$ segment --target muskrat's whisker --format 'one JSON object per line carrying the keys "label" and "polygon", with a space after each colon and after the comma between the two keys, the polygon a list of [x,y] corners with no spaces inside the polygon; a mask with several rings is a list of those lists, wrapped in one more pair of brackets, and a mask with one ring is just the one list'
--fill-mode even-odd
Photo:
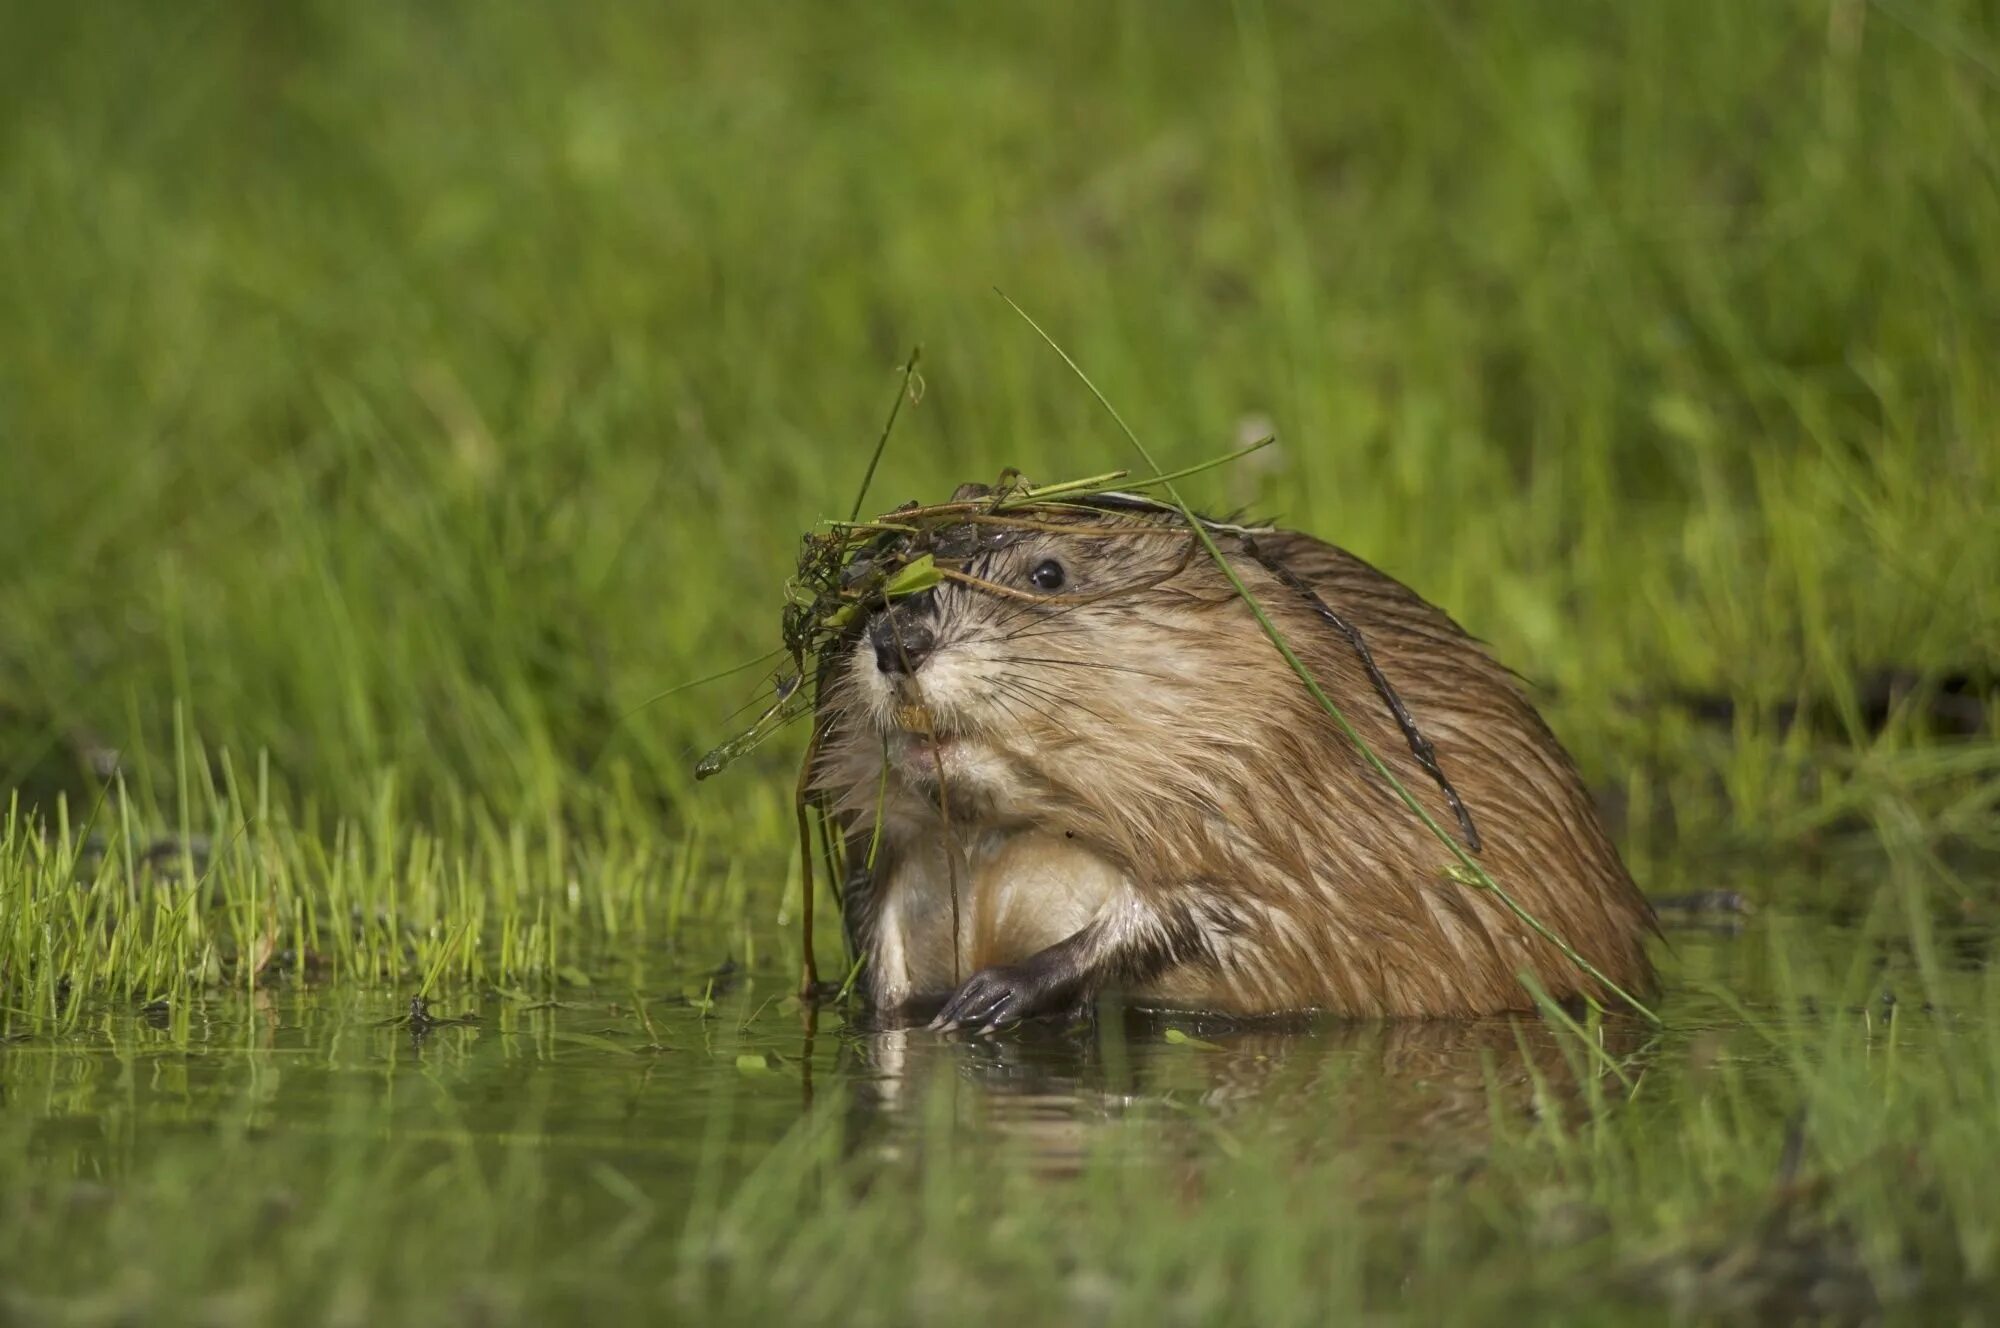
{"label": "muskrat's whisker", "polygon": [[1025,619],[1023,627],[1013,632],[995,635],[995,639],[1006,640],[1015,639],[1031,634],[1028,629],[1039,625],[1052,623],[1081,608],[1082,604],[1072,603],[1041,614],[1035,614],[1034,609],[1040,606],[1031,605],[1013,609],[999,617],[992,626],[996,628]]}
{"label": "muskrat's whisker", "polygon": [[836,702],[825,703],[822,707],[823,712],[833,721],[837,723],[852,718],[860,712],[860,707],[844,698]]}
{"label": "muskrat's whisker", "polygon": [[1157,680],[1166,680],[1167,676],[1154,671],[1100,662],[1048,657],[1009,655],[994,657],[994,662],[1020,664],[1036,664],[1048,666],[1121,673]]}
{"label": "muskrat's whisker", "polygon": [[1010,634],[999,630],[1017,622],[1022,623],[1024,629],[1037,623],[1048,621],[1070,610],[1064,609],[1045,615],[1034,615],[1032,606],[1021,606],[1012,608],[996,617],[988,628],[988,640],[1006,640]]}
{"label": "muskrat's whisker", "polygon": [[761,705],[767,707],[778,699],[778,689],[774,686],[755,694],[724,716],[722,722],[730,722]]}
{"label": "muskrat's whisker", "polygon": [[1043,694],[1031,692],[1018,687],[1006,689],[1003,694],[1011,698],[1017,705],[1025,707],[1036,715],[1052,729],[1069,736],[1081,736],[1075,726],[1064,719],[1055,708],[1058,703],[1056,699],[1044,699]]}
{"label": "muskrat's whisker", "polygon": [[1035,612],[1043,606],[1034,604],[1016,604],[997,616],[989,627],[989,633],[1001,639],[1005,636],[997,631],[1010,624],[1026,620],[1024,626],[1031,626],[1037,623],[1048,622],[1074,611],[1082,605],[1072,604],[1058,607],[1045,613]]}
{"label": "muskrat's whisker", "polygon": [[1013,678],[1013,683],[1047,699],[1050,703],[1078,710],[1107,725],[1111,723],[1108,717],[1084,705],[1073,696],[1066,696],[1052,689]]}
{"label": "muskrat's whisker", "polygon": [[1055,640],[1085,634],[1083,623],[1035,631],[1027,631],[991,639],[994,645],[1014,645],[1022,642]]}
{"label": "muskrat's whisker", "polygon": [[996,688],[991,698],[995,704],[1011,717],[1018,721],[1017,703],[1003,691]]}
{"label": "muskrat's whisker", "polygon": [[995,635],[992,640],[1007,642],[1030,639],[1043,635],[1061,635],[1078,629],[1080,624],[1058,622],[1069,610],[1030,619],[1014,631]]}
{"label": "muskrat's whisker", "polygon": [[[1012,674],[990,677],[988,681],[995,695],[1010,695],[1039,702],[1036,708],[1040,710],[1043,705],[1053,705],[1062,700],[1060,696]],[[1055,711],[1041,710],[1051,718],[1055,718]]]}
{"label": "muskrat's whisker", "polygon": [[1077,606],[1058,609],[1045,614],[1037,614],[1035,605],[1012,605],[996,616],[988,626],[987,633],[988,639],[1005,639],[1006,634],[998,630],[1010,624],[1024,621],[1024,627],[1038,622],[1042,622],[1069,612]]}
{"label": "muskrat's whisker", "polygon": [[1024,709],[1038,715],[1051,724],[1060,727],[1066,727],[1047,705],[1033,700],[1005,686],[994,689],[993,700],[1010,714],[1015,716],[1018,724],[1026,719],[1021,713]]}
{"label": "muskrat's whisker", "polygon": [[993,695],[1023,731],[1028,727],[1028,716],[1033,716],[1050,728],[1064,734],[1074,734],[1076,730],[1064,723],[1048,702],[1042,702],[1015,690],[1001,690]]}
{"label": "muskrat's whisker", "polygon": [[[1056,606],[1032,618],[1032,623],[1047,622],[1081,608],[1122,598],[1138,596],[1179,574],[1186,566],[1185,562],[1167,572],[1142,580],[1110,587],[1087,595],[1031,597],[1004,612],[991,623],[989,628],[998,628],[1031,616],[1051,605]],[[1021,591],[1005,596],[1021,602]]]}

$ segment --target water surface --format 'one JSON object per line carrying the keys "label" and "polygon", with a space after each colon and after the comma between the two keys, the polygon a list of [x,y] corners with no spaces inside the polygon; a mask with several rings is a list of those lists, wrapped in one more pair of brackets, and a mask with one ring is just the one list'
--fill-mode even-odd
{"label": "water surface", "polygon": [[[1751,1081],[1780,1065],[1772,1031],[1816,1022],[1835,1012],[1782,990],[1790,966],[1847,965],[1870,953],[1868,989],[1883,1035],[1922,1055],[1975,1016],[1896,994],[1924,989],[1907,946],[1869,946],[1847,927],[1812,916],[1777,911],[1670,929],[1664,1030],[1628,1017],[1605,1020],[1595,1054],[1540,1017],[1451,1022],[1237,1024],[1124,1014],[968,1037],[882,1023],[842,1006],[807,1009],[790,996],[790,972],[627,956],[602,964],[604,978],[542,996],[490,990],[439,995],[426,1025],[411,1023],[408,992],[298,986],[211,996],[189,1010],[97,1010],[72,1035],[18,1038],[0,1047],[0,1095],[41,1163],[82,1179],[107,1180],[163,1142],[228,1126],[264,1140],[361,1128],[408,1140],[534,1150],[560,1161],[603,1162],[663,1205],[681,1200],[709,1173],[747,1169],[817,1106],[841,1112],[848,1150],[894,1156],[943,1123],[956,1144],[1017,1148],[1026,1165],[1060,1177],[1100,1143],[1179,1162],[1224,1156],[1240,1138],[1280,1136],[1315,1154],[1340,1151],[1373,1168],[1451,1169],[1477,1161],[1497,1120],[1562,1109],[1587,1090],[1622,1097],[1636,1082],[1697,1076],[1724,1062]],[[1981,965],[1991,937],[1969,932],[1944,947],[1946,977]],[[587,1183],[590,1167],[554,1168]]]}

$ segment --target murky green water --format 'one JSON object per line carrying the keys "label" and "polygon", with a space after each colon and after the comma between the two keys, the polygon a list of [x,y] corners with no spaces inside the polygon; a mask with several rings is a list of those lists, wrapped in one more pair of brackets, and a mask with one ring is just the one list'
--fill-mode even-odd
{"label": "murky green water", "polygon": [[[0,1088],[10,1117],[32,1120],[33,1152],[82,1179],[113,1179],[128,1162],[172,1136],[198,1136],[226,1119],[259,1135],[340,1129],[341,1104],[364,1100],[385,1114],[370,1121],[403,1137],[537,1149],[575,1162],[580,1184],[600,1160],[662,1202],[692,1190],[704,1169],[747,1167],[824,1099],[843,1101],[854,1148],[895,1151],[944,1111],[965,1141],[1008,1140],[1051,1174],[1072,1166],[1119,1122],[1145,1117],[1165,1127],[1142,1136],[1163,1153],[1190,1159],[1227,1151],[1232,1134],[1284,1135],[1386,1166],[1453,1167],[1480,1153],[1495,1105],[1537,1110],[1536,1084],[1573,1083],[1579,1048],[1537,1019],[1440,1023],[1248,1025],[1126,1017],[1064,1027],[1040,1024],[970,1039],[881,1024],[831,1008],[811,1012],[789,997],[789,972],[677,966],[637,956],[603,965],[623,975],[540,999],[491,991],[438,998],[430,1028],[411,1026],[407,993],[291,988],[215,996],[189,1011],[100,1012],[72,1037],[19,1039],[0,1048]],[[1655,1032],[1630,1019],[1606,1023],[1601,1046],[1632,1077],[1694,1074],[1724,1058],[1754,1077],[1774,1025],[1823,1017],[1810,1000],[1787,1007],[1772,961],[1849,963],[1858,939],[1829,921],[1772,912],[1738,922],[1672,928],[1666,1030]],[[1915,1055],[1969,1017],[1904,999],[1893,1006],[1897,1039]],[[1885,1033],[1895,992],[1920,988],[1908,951],[1884,945],[1870,962]],[[1989,937],[1968,932],[1945,957],[1969,972],[1983,962]],[[1759,1015],[1763,1032],[1749,1033],[1725,993]]]}
{"label": "murky green water", "polygon": [[[812,1295],[821,1319],[859,1300],[880,1320],[931,1320],[969,1293],[1018,1310],[1104,1296],[1108,1268],[1147,1290],[1105,1304],[1233,1305],[1262,1259],[1275,1307],[1429,1303],[1401,1269],[1472,1260],[1485,1271],[1467,1306],[1566,1287],[1694,1286],[1695,1304],[1871,1304],[1895,1284],[1896,1252],[1869,1254],[1838,1225],[1716,1227],[1700,1204],[1733,1193],[1758,1206],[1789,1176],[1804,1103],[1862,1102],[1857,1128],[1894,1105],[1907,1071],[1921,1069],[1941,1128],[1971,1128],[1947,1081],[1954,1056],[1977,1082],[1991,1030],[1991,927],[1903,929],[1883,902],[1861,909],[1793,908],[1669,923],[1661,1030],[1626,1016],[1595,1029],[1595,1049],[1539,1017],[1458,1022],[1240,1024],[1119,1014],[966,1039],[797,1003],[789,967],[724,964],[730,940],[685,934],[658,951],[599,956],[554,993],[442,992],[413,1026],[409,992],[291,983],[174,1009],[88,1011],[74,1032],[0,1041],[0,1230],[15,1247],[1,1257],[0,1322],[147,1322],[164,1306],[208,1323],[436,1316],[455,1322],[538,1322],[553,1314],[711,1313],[760,1322]],[[1603,1253],[1618,1193],[1650,1195],[1696,1253]],[[1894,1158],[1867,1135],[1829,1141],[1863,1159]],[[1537,1261],[1586,1250],[1572,1277]],[[1207,1291],[1179,1282],[1186,1267],[1207,1268]],[[1080,1238],[1095,1252],[1065,1264]]]}

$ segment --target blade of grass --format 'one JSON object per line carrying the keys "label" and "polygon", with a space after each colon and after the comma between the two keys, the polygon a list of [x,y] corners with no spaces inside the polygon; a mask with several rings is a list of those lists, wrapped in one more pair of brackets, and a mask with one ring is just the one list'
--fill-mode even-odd
{"label": "blade of grass", "polygon": [[858,521],[861,510],[905,399],[909,396],[909,387],[921,357],[922,348],[919,344],[912,351],[901,371],[902,375],[899,387],[856,496],[849,521]]}
{"label": "blade of grass", "polygon": [[1275,435],[1267,435],[1259,440],[1232,452],[1167,473],[1144,478],[1117,487],[1117,492],[1134,492],[1163,485],[1225,466],[1270,446],[1277,441]]}

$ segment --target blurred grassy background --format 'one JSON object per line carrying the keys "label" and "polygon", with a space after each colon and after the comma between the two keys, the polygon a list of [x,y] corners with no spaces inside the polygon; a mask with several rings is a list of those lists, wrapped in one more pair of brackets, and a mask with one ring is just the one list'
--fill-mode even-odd
{"label": "blurred grassy background", "polygon": [[[1087,395],[994,295],[1003,286],[1060,337],[1171,465],[1274,426],[1282,450],[1204,483],[1203,500],[1273,514],[1355,549],[1439,601],[1560,698],[1557,725],[1600,781],[1644,767],[1722,795],[1719,816],[1765,825],[1809,795],[1768,773],[1782,701],[1842,697],[1868,669],[1977,667],[2000,649],[2000,190],[1992,4],[1681,0],[1671,5],[1407,3],[924,7],[361,5],[6,5],[0,33],[0,773],[32,793],[82,788],[92,747],[169,752],[176,706],[209,743],[269,754],[282,785],[339,815],[377,808],[385,779],[416,800],[476,798],[502,816],[547,816],[615,782],[649,805],[686,806],[687,767],[746,689],[683,693],[621,720],[660,689],[768,649],[797,534],[850,499],[907,347],[924,343],[927,395],[905,418],[874,495],[885,506],[1012,466],[1055,479],[1129,461]],[[1734,746],[1705,756],[1672,717],[1624,703],[1693,689],[1738,700]],[[1924,784],[1936,762],[1892,779],[1902,741],[1854,732],[1869,778]],[[764,796],[745,773],[715,803]]]}
{"label": "blurred grassy background", "polygon": [[[0,1102],[0,1320],[523,1321],[597,1304],[746,1321],[895,1322],[951,1310],[1153,1324],[1203,1315],[1313,1324],[1369,1312],[1482,1322],[1558,1307],[1581,1319],[1940,1316],[1993,1301],[2000,1008],[1993,861],[1956,850],[2000,841],[2000,720],[1949,741],[1906,714],[1877,731],[1859,701],[1876,670],[1991,679],[2000,632],[2000,7],[1991,0],[1474,0],[866,6],[0,0]],[[841,1093],[885,1077],[772,1002],[797,973],[785,750],[694,791],[689,771],[751,684],[648,697],[775,645],[781,582],[810,523],[846,510],[910,345],[924,344],[925,396],[904,418],[873,495],[883,507],[1013,466],[1052,480],[1129,462],[1089,395],[991,292],[999,285],[1059,336],[1171,467],[1275,428],[1283,444],[1194,487],[1203,503],[1274,515],[1353,548],[1444,605],[1553,697],[1552,719],[1596,784],[1635,808],[1622,842],[1650,891],[1719,886],[1811,907],[1762,909],[1741,943],[1667,945],[1673,1025],[1627,1099],[1574,1063],[1592,1113],[1502,1111],[1470,1167],[1397,1133],[1387,1186],[1356,1167],[1339,1098],[1309,1099],[1314,1159],[1219,1128],[1213,1183],[1190,1184],[1117,1071],[1102,1109],[1147,1147],[1058,1190],[935,1132],[908,1152],[917,1186],[867,1152],[833,1169]],[[370,1026],[420,994],[489,1019],[398,1054],[423,1028]],[[1014,1063],[938,1046],[946,1087],[1041,1062],[1077,1092],[1070,1052]],[[698,1145],[704,1203],[633,1203],[682,1186],[665,1153]],[[817,1064],[822,1098],[777,1149],[740,1119],[789,1120]],[[1859,821],[1868,850],[1837,862],[1812,850],[1823,827]],[[1389,1062],[1326,1063],[1370,1095]],[[589,1138],[539,1133],[552,1094]],[[757,1163],[740,1188],[718,1160],[739,1144]],[[121,760],[134,797],[96,798]],[[518,1132],[472,1130],[519,1106]]]}

